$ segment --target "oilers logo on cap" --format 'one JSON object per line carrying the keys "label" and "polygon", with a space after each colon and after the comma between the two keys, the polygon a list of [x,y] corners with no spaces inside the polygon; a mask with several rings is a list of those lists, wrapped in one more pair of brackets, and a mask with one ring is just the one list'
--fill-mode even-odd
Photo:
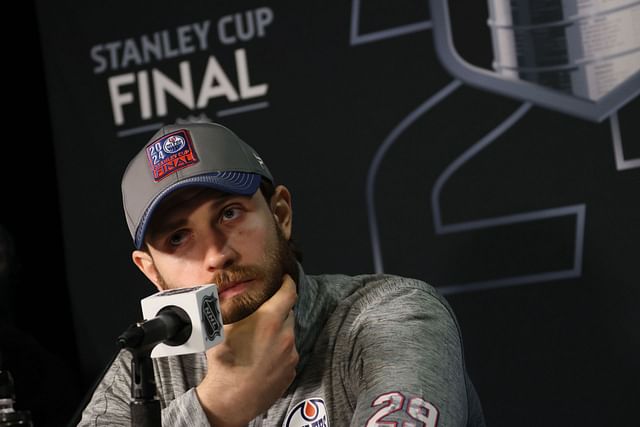
{"label": "oilers logo on cap", "polygon": [[298,403],[287,415],[284,423],[282,427],[328,427],[329,425],[325,404],[323,399],[319,398],[310,398]]}
{"label": "oilers logo on cap", "polygon": [[194,164],[198,162],[189,133],[186,130],[182,129],[164,136],[150,143],[146,148],[147,155],[155,183],[169,175],[179,170]]}

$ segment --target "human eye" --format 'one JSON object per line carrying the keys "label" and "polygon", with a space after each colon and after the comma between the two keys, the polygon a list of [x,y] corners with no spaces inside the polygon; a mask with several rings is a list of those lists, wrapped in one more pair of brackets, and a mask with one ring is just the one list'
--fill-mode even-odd
{"label": "human eye", "polygon": [[240,207],[236,206],[230,206],[224,208],[221,213],[221,220],[222,222],[226,222],[231,221],[236,219],[240,216],[242,211],[241,211]]}
{"label": "human eye", "polygon": [[167,238],[167,243],[172,247],[177,247],[185,243],[188,238],[190,234],[187,230],[178,230],[178,231],[171,233]]}

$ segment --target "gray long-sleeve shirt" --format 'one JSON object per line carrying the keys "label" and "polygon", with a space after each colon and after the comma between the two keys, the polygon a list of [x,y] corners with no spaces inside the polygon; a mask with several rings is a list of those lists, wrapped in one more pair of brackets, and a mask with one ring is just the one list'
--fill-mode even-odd
{"label": "gray long-sleeve shirt", "polygon": [[[249,426],[318,427],[364,426],[369,427],[399,425],[405,420],[407,426],[444,427],[485,426],[480,403],[466,372],[460,331],[453,312],[445,300],[430,286],[421,281],[386,275],[349,276],[339,275],[306,276],[301,272],[298,287],[298,300],[295,308],[296,324],[296,344],[300,357],[296,379],[283,396],[267,411],[252,421]],[[207,367],[204,353],[183,356],[158,358],[153,361],[164,426],[205,426],[209,424],[194,390],[205,376]],[[83,415],[80,426],[130,426],[130,353],[122,351],[96,390]]]}

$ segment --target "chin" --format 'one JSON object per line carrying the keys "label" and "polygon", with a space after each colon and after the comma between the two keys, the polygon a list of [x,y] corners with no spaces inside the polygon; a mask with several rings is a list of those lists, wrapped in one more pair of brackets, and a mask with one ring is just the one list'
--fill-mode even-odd
{"label": "chin", "polygon": [[231,324],[242,320],[250,315],[257,310],[261,303],[256,304],[255,300],[253,304],[249,304],[245,301],[233,301],[236,300],[243,300],[242,296],[237,298],[233,298],[221,304],[221,313],[224,324]]}

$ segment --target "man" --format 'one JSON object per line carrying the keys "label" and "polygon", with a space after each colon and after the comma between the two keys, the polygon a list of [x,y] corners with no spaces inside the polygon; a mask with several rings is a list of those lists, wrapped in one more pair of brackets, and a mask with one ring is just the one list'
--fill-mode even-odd
{"label": "man", "polygon": [[[128,225],[134,241],[133,262],[159,290],[214,283],[218,286],[225,340],[205,353],[153,359],[164,425],[171,426],[374,426],[483,426],[484,422],[478,398],[466,374],[460,331],[451,309],[432,287],[419,281],[388,275],[347,276],[339,275],[306,276],[292,244],[292,201],[287,187],[274,185],[273,177],[258,154],[227,128],[209,122],[168,126],[160,129],[128,165],[122,181],[123,202]],[[130,355],[123,351],[112,366],[84,412],[81,425],[129,425],[130,377]]]}

